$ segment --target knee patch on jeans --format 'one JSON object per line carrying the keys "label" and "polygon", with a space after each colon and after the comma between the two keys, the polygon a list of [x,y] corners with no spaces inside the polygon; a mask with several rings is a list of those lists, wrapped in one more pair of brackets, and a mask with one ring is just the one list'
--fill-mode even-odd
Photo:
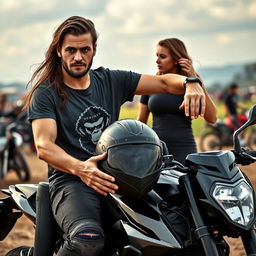
{"label": "knee patch on jeans", "polygon": [[104,246],[104,235],[103,231],[100,227],[86,224],[88,225],[81,225],[71,232],[70,239],[70,243],[75,249],[81,253],[81,255],[99,255],[102,250],[103,250]]}

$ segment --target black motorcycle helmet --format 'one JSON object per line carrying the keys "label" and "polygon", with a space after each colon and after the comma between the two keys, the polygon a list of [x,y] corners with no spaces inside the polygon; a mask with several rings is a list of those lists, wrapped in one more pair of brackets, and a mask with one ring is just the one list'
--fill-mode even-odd
{"label": "black motorcycle helmet", "polygon": [[117,192],[123,196],[134,197],[138,198],[146,194],[154,185],[158,179],[161,169],[163,161],[162,160],[163,154],[161,141],[155,132],[145,124],[139,121],[131,119],[125,119],[115,122],[104,130],[96,146],[96,154],[101,154],[107,151],[107,156],[100,164],[99,168],[114,177],[119,188]]}

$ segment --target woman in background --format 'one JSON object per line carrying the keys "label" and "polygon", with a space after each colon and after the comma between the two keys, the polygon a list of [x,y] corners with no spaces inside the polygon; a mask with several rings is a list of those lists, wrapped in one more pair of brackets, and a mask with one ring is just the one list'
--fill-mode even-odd
{"label": "woman in background", "polygon": [[[139,111],[137,119],[145,123],[147,123],[150,112],[152,113],[153,121],[152,127],[158,135],[160,139],[166,143],[169,153],[173,155],[174,159],[184,164],[186,156],[191,153],[195,153],[197,150],[192,128],[191,117],[186,117],[183,109],[181,106],[183,102],[183,95],[165,94],[159,94],[157,95],[145,95],[141,96],[139,107]],[[157,64],[158,70],[157,74],[161,75],[169,73],[173,73],[191,77],[192,76],[199,77],[199,76],[193,67],[192,60],[189,56],[185,46],[183,42],[176,38],[170,38],[159,41],[156,50]],[[202,83],[206,97],[206,108],[204,118],[208,123],[214,123],[217,119],[215,105],[206,90]],[[198,118],[197,117],[193,117],[192,119]]]}

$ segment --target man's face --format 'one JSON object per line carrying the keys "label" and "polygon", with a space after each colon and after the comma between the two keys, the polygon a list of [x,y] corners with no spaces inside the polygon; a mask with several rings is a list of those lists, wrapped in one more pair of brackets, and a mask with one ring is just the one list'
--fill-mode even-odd
{"label": "man's face", "polygon": [[66,72],[70,76],[74,78],[81,78],[87,74],[92,64],[93,58],[96,52],[96,46],[93,45],[92,37],[90,33],[85,33],[87,34],[83,34],[76,36],[71,34],[67,34],[64,38],[63,43],[61,47],[57,52],[58,56],[61,57],[63,72]]}

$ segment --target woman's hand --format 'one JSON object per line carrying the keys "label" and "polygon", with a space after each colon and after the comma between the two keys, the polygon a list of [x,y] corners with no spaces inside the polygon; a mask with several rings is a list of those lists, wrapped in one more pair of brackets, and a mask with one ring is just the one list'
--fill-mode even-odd
{"label": "woman's hand", "polygon": [[180,66],[184,74],[184,75],[189,76],[197,76],[197,75],[193,67],[191,60],[184,58],[180,58],[178,62],[178,63]]}
{"label": "woman's hand", "polygon": [[97,168],[97,162],[104,159],[106,157],[106,153],[100,155],[92,157],[85,161],[84,162],[84,169],[80,171],[78,175],[83,182],[93,189],[101,194],[106,196],[110,193],[115,193],[118,188],[118,187],[115,183],[114,185],[115,179],[115,178],[101,171]]}

